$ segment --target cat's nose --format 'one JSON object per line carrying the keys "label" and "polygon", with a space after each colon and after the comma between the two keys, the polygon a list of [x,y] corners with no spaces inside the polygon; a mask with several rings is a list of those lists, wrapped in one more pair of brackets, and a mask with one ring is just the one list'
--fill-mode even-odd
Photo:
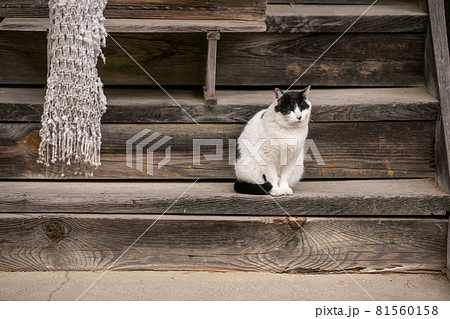
{"label": "cat's nose", "polygon": [[297,116],[297,119],[300,121],[302,118],[301,114],[300,116]]}

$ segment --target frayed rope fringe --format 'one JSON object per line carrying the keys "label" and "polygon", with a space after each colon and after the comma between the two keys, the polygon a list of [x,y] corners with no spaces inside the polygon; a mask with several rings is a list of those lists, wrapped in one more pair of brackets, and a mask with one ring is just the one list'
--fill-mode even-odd
{"label": "frayed rope fringe", "polygon": [[40,131],[39,163],[49,166],[59,161],[63,163],[62,176],[64,176],[64,166],[74,163],[76,167],[74,171],[75,175],[81,174],[82,164],[85,169],[87,176],[92,176],[92,171],[98,168],[100,164],[101,134],[101,118],[106,109],[106,98],[103,92],[103,86],[96,67],[99,55],[106,62],[101,50],[106,44],[107,34],[103,24],[104,18],[102,14],[108,0],[50,0],[49,4],[51,24],[48,35],[48,73],[46,93],[43,114],[41,118],[42,127]]}

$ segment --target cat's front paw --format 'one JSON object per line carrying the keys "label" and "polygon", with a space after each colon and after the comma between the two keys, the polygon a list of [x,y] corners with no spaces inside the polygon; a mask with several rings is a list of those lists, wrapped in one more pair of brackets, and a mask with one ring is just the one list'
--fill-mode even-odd
{"label": "cat's front paw", "polygon": [[282,191],[284,195],[291,195],[293,194],[293,190],[289,187],[285,187],[287,188],[281,188],[281,192]]}
{"label": "cat's front paw", "polygon": [[274,196],[289,195],[293,194],[293,190],[289,187],[284,187],[286,188],[272,188],[272,190],[270,192],[271,195]]}

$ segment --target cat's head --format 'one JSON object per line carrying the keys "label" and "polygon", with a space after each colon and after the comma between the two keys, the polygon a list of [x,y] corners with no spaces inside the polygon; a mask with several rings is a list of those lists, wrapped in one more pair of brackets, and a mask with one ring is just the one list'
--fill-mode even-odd
{"label": "cat's head", "polygon": [[291,91],[283,92],[276,87],[274,91],[275,95],[275,104],[274,108],[275,112],[279,115],[282,120],[290,124],[308,123],[311,111],[311,104],[308,100],[308,97],[310,90],[311,85],[305,88],[305,89],[297,91]]}

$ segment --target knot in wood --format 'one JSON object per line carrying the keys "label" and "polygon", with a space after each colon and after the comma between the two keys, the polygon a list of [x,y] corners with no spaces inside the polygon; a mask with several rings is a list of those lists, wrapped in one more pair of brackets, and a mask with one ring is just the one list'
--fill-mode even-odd
{"label": "knot in wood", "polygon": [[288,223],[292,229],[297,229],[302,228],[302,225],[306,222],[307,218],[305,217],[289,217],[288,219]]}
{"label": "knot in wood", "polygon": [[273,222],[280,225],[288,225],[293,229],[297,229],[302,228],[302,226],[305,222],[306,224],[307,218],[305,217],[285,217],[287,218],[275,219],[274,218]]}
{"label": "knot in wood", "polygon": [[52,223],[47,227],[46,234],[49,239],[55,242],[59,242],[60,241],[64,238],[65,230],[59,223]]}

